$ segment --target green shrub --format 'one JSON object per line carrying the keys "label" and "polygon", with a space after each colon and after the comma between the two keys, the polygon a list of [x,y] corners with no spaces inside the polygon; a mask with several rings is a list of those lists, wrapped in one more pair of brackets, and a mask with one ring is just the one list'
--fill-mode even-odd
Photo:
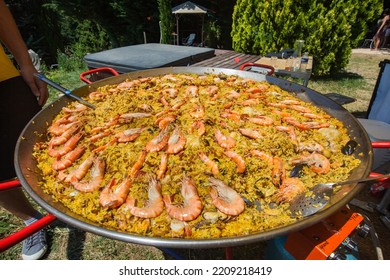
{"label": "green shrub", "polygon": [[107,34],[100,27],[100,26],[87,20],[84,20],[79,22],[75,23],[73,36],[74,36],[73,42],[66,48],[64,52],[58,51],[57,54],[57,59],[58,67],[62,70],[70,71],[80,69],[86,68],[84,57],[86,54],[100,51],[111,48]]}
{"label": "green shrub", "polygon": [[302,0],[298,1],[290,0],[238,0],[233,13],[232,38],[233,49],[240,52],[264,55],[269,52],[277,52],[285,48],[293,48],[296,40],[301,39],[305,40],[304,50],[314,56],[314,66],[313,71],[314,75],[321,76],[335,74],[341,71],[348,63],[352,48],[362,40],[367,31],[369,23],[378,16],[381,11],[381,0],[368,0],[363,2],[356,0]]}
{"label": "green shrub", "polygon": [[157,0],[159,9],[159,14],[161,33],[161,43],[166,44],[172,44],[173,39],[172,35],[173,25],[173,19],[171,9],[171,1],[169,0]]}

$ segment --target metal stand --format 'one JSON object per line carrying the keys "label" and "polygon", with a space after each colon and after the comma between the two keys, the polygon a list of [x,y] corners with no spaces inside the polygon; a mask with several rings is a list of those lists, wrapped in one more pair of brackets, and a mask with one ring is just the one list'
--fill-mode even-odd
{"label": "metal stand", "polygon": [[390,205],[390,193],[389,189],[387,189],[380,203],[376,206],[376,210],[385,215],[381,216],[380,217],[381,220],[385,225],[390,231],[390,209],[389,211]]}
{"label": "metal stand", "polygon": [[[22,241],[40,230],[44,228],[56,220],[55,216],[51,214],[47,214],[47,215],[38,220],[30,225],[23,228],[19,230],[4,238],[0,239],[0,253],[8,249]],[[20,183],[19,180],[10,180],[12,181],[0,182],[0,191],[4,191],[9,189],[14,188],[20,187]]]}

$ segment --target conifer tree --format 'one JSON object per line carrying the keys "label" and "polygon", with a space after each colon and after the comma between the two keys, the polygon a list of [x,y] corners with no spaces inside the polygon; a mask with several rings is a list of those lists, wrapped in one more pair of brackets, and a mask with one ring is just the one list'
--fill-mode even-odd
{"label": "conifer tree", "polygon": [[233,15],[232,34],[232,45],[234,50],[241,52],[265,55],[269,52],[277,52],[287,48],[293,48],[296,40],[301,39],[305,40],[304,50],[314,56],[314,74],[318,76],[334,74],[341,71],[347,65],[353,47],[355,47],[363,40],[368,28],[369,23],[379,16],[382,8],[381,0],[368,0],[364,1],[354,0],[237,0]]}

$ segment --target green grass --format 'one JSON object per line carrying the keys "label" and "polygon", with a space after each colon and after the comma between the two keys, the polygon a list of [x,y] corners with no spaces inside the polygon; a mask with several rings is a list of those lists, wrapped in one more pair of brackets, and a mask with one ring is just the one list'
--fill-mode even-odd
{"label": "green grass", "polygon": [[[88,69],[84,68],[83,69],[73,70],[74,71],[55,70],[49,71],[45,73],[46,76],[53,81],[65,88],[69,90],[73,90],[86,85],[83,81],[81,81],[79,77],[80,74]],[[61,96],[62,96],[62,93],[52,87],[48,86],[49,92],[49,98],[47,104],[49,104]]]}
{"label": "green grass", "polygon": [[[82,231],[57,220],[47,228],[49,238],[50,248],[44,259],[52,260],[73,259],[116,259],[120,260],[135,259],[173,259],[162,251],[154,247],[138,245],[110,239]],[[311,79],[308,86],[321,93],[328,93],[333,92],[356,98],[356,102],[343,106],[351,112],[363,112],[367,110],[379,71],[379,62],[387,58],[385,55],[370,54],[353,54],[349,64],[344,73],[332,78]],[[81,69],[68,72],[59,70],[48,71],[44,74],[54,81],[71,90],[86,85],[79,78],[79,74],[87,69]],[[218,248],[203,250],[175,250],[188,259],[224,259],[224,249]],[[23,226],[22,222],[0,208],[0,238],[4,237]],[[234,259],[261,259],[265,243],[260,242],[250,246],[241,246],[241,250],[235,249]],[[21,243],[0,254],[0,259],[20,259]],[[49,87],[50,97],[48,104],[60,96],[59,92]]]}

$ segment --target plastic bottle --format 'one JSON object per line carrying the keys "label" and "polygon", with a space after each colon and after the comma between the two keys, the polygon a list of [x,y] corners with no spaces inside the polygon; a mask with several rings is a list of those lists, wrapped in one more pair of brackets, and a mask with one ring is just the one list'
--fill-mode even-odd
{"label": "plastic bottle", "polygon": [[298,71],[300,70],[300,66],[301,60],[300,58],[294,58],[293,61],[294,59],[293,63],[293,67],[292,70],[294,71]]}
{"label": "plastic bottle", "polygon": [[303,72],[307,70],[308,62],[309,59],[308,54],[309,53],[305,52],[301,59],[300,67],[300,71],[304,71]]}

